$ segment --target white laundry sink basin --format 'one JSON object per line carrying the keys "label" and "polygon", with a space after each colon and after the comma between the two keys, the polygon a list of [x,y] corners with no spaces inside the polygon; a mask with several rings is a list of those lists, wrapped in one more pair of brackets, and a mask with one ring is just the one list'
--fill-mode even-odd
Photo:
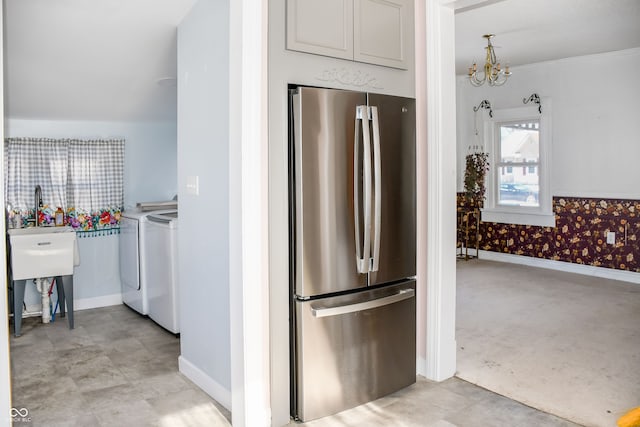
{"label": "white laundry sink basin", "polygon": [[78,251],[76,241],[76,234],[72,227],[32,227],[30,228],[21,228],[8,230],[11,248],[11,267],[13,280],[19,280],[69,275],[73,275],[74,261],[78,261]]}

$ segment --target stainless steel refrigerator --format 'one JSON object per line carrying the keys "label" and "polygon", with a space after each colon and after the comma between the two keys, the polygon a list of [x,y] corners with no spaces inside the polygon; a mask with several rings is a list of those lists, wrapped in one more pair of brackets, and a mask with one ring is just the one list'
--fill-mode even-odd
{"label": "stainless steel refrigerator", "polygon": [[289,138],[290,180],[290,244],[292,417],[304,421],[332,414],[394,392],[415,382],[416,364],[416,311],[415,307],[416,239],[415,104],[413,99],[341,90],[299,87],[290,90]]}

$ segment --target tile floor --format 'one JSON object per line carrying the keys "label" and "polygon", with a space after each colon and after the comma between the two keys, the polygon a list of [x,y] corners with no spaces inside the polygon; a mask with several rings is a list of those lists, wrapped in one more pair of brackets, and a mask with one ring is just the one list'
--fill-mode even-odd
{"label": "tile floor", "polygon": [[313,427],[337,427],[350,426],[383,427],[391,426],[396,427],[572,427],[578,425],[534,409],[456,378],[437,383],[418,377],[416,384],[391,395],[332,416],[298,425]]}
{"label": "tile floor", "polygon": [[178,372],[179,339],[127,307],[122,305],[75,312],[75,330],[68,330],[66,318],[57,318],[54,323],[45,325],[36,317],[24,319],[21,338],[12,337],[10,341],[13,407],[28,409],[29,422],[14,422],[14,426],[182,426],[215,426],[229,425],[230,413]]}
{"label": "tile floor", "polygon": [[[122,305],[75,312],[76,329],[69,330],[65,319],[57,319],[54,324],[42,325],[37,318],[24,319],[23,336],[11,339],[11,366],[13,386],[13,407],[29,409],[29,423],[14,422],[14,426],[164,426],[168,427],[191,426],[229,426],[230,413],[178,372],[179,339]],[[339,426],[501,427],[526,426],[571,427],[575,424],[536,410],[456,378],[440,383],[432,382],[419,377],[417,383],[392,395],[333,416],[302,424],[292,422],[290,426],[330,427]]]}

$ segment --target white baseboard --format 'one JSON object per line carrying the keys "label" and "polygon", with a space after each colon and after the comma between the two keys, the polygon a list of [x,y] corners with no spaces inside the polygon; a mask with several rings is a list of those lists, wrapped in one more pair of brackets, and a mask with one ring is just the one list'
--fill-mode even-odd
{"label": "white baseboard", "polygon": [[[532,257],[488,251],[480,250],[479,258],[485,260],[505,262],[555,270],[591,276],[640,284],[640,273],[593,266]],[[476,249],[469,248],[469,255],[476,255]]]}
{"label": "white baseboard", "polygon": [[181,355],[179,358],[179,371],[198,386],[209,395],[228,410],[231,411],[231,392],[211,378],[207,374],[190,362]]}
{"label": "white baseboard", "polygon": [[[74,297],[74,311],[82,310],[105,307],[122,304],[122,295],[119,293],[115,294],[89,298],[75,299]],[[23,311],[23,318],[35,316],[39,316],[42,314],[41,309],[42,308],[41,304],[26,305],[26,310]],[[55,306],[55,297],[53,303]]]}

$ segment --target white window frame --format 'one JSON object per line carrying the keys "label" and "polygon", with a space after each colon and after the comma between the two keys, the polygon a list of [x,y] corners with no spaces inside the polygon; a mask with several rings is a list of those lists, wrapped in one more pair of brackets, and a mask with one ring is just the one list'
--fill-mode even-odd
{"label": "white window frame", "polygon": [[[539,112],[537,105],[505,109],[494,110],[492,118],[485,119],[483,123],[483,132],[486,149],[490,157],[489,171],[487,175],[487,197],[482,214],[482,221],[487,222],[555,227],[555,217],[552,210],[552,198],[550,182],[552,137],[551,124],[551,100],[547,98],[542,98],[542,113]],[[539,206],[507,206],[498,204],[499,192],[499,180],[500,168],[496,166],[500,163],[499,142],[499,130],[501,123],[518,121],[539,120],[539,161],[538,165],[539,187]]]}

